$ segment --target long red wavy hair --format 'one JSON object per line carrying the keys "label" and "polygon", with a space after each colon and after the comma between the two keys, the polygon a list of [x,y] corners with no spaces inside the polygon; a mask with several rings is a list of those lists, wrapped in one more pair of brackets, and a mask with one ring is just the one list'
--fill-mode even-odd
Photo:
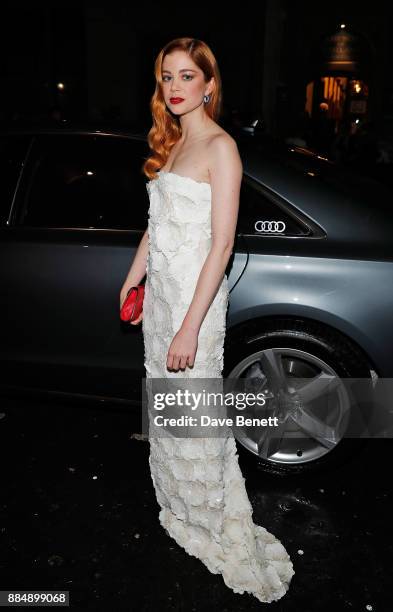
{"label": "long red wavy hair", "polygon": [[148,134],[148,144],[152,152],[143,165],[142,171],[150,180],[156,176],[156,171],[164,166],[174,145],[181,137],[181,127],[179,118],[173,115],[167,107],[164,98],[162,88],[162,63],[165,56],[175,50],[182,50],[188,53],[192,60],[204,73],[206,83],[214,76],[216,86],[210,96],[209,102],[204,105],[205,112],[216,122],[220,116],[222,107],[222,86],[220,72],[214,55],[209,46],[203,41],[188,37],[183,37],[172,40],[165,45],[156,58],[154,71],[156,80],[156,87],[150,102],[150,107],[153,121],[153,125]]}

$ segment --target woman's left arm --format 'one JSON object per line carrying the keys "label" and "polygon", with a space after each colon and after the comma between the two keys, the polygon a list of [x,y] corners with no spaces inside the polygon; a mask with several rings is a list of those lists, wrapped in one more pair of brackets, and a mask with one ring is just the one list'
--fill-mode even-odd
{"label": "woman's left arm", "polygon": [[223,279],[233,247],[238,217],[240,192],[243,168],[236,142],[229,134],[221,134],[216,136],[210,145],[210,159],[209,168],[212,197],[211,222],[212,240],[210,250],[199,275],[193,297],[181,327],[173,339],[167,355],[167,367],[172,369],[185,368],[187,364],[193,367],[197,348],[197,340],[200,328],[205,317]]}
{"label": "woman's left arm", "polygon": [[198,332],[222,281],[233,248],[239,208],[239,200],[243,168],[236,142],[229,134],[219,134],[210,145],[210,157],[209,169],[212,194],[211,219],[212,242],[210,251],[201,270],[191,304],[183,321],[182,328]]}

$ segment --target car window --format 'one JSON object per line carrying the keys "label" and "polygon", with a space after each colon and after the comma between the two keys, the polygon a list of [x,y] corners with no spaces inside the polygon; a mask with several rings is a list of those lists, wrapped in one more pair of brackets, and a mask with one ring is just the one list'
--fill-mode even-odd
{"label": "car window", "polygon": [[268,236],[302,236],[310,234],[310,229],[293,213],[286,209],[284,204],[275,199],[273,194],[268,195],[267,192],[254,181],[243,179],[240,194],[240,204],[237,231],[244,234]]}
{"label": "car window", "polygon": [[2,171],[0,185],[0,225],[5,225],[8,218],[18,180],[31,138],[24,135],[0,135],[0,163]]}
{"label": "car window", "polygon": [[148,195],[146,188],[146,180],[141,170],[147,154],[145,142],[122,137],[98,135],[73,135],[62,134],[38,136],[33,146],[27,181],[24,187],[23,201],[19,205],[17,225],[41,227],[129,229],[144,230],[147,226]]}

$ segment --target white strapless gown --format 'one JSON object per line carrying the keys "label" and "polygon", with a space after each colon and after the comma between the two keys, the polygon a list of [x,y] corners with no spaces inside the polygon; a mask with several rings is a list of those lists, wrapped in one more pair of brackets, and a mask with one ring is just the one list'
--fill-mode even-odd
{"label": "white strapless gown", "polygon": [[[263,527],[255,524],[252,519],[252,508],[239,465],[235,439],[230,428],[228,437],[200,438],[149,437],[150,447],[149,465],[157,499],[161,509],[158,520],[168,533],[187,553],[200,559],[213,574],[221,573],[225,584],[237,593],[250,592],[262,602],[271,602],[279,599],[287,592],[294,570],[290,558],[280,541]],[[166,362],[169,345],[181,325],[192,299],[199,274],[209,251],[211,242],[211,188],[209,184],[170,172],[161,171],[158,176],[147,184],[150,201],[148,229],[149,247],[142,327],[144,337],[146,378],[222,378],[224,342],[228,301],[228,282],[226,274],[200,328],[194,367],[176,371],[167,370]]]}

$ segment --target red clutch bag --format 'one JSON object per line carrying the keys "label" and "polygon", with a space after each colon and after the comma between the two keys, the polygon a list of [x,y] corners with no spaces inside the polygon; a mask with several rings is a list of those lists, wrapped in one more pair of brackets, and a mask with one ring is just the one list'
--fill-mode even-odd
{"label": "red clutch bag", "polygon": [[143,309],[143,302],[145,287],[144,285],[139,285],[130,288],[124,301],[120,311],[120,317],[122,321],[127,322],[131,322],[138,318],[141,313]]}

